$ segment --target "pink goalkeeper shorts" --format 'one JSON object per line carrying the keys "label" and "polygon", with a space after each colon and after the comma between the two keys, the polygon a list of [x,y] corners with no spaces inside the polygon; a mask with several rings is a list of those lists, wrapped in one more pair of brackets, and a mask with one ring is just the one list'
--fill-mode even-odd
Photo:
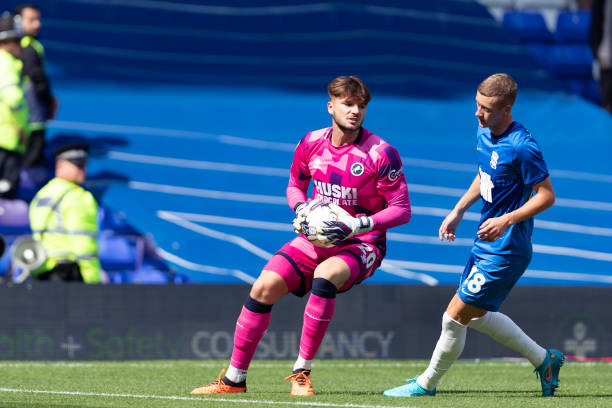
{"label": "pink goalkeeper shorts", "polygon": [[303,296],[310,291],[315,268],[323,261],[334,256],[340,258],[346,262],[350,269],[350,278],[338,292],[348,291],[353,285],[360,283],[372,275],[380,265],[385,255],[385,243],[374,244],[351,239],[331,248],[318,247],[309,242],[304,236],[300,235],[283,246],[269,261],[263,269],[275,272],[283,278],[291,292],[298,296]]}

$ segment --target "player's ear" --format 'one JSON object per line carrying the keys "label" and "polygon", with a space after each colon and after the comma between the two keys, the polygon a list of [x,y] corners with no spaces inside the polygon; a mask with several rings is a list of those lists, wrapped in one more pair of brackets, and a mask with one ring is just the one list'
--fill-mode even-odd
{"label": "player's ear", "polygon": [[327,104],[328,113],[331,115],[333,115],[333,104],[331,100],[329,100]]}

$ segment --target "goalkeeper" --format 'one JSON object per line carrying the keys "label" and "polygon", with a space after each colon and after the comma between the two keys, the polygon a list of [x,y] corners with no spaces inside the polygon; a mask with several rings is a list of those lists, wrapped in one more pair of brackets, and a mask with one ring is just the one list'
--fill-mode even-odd
{"label": "goalkeeper", "polygon": [[[386,250],[386,229],[409,222],[411,215],[409,196],[398,152],[383,140],[362,127],[370,95],[368,88],[358,77],[343,76],[335,79],[328,85],[329,100],[327,104],[328,111],[332,118],[332,126],[306,134],[296,148],[290,174],[287,196],[289,204],[296,212],[294,223],[297,232],[303,233],[283,246],[269,261],[254,284],[237,320],[233,350],[228,370],[212,383],[193,390],[191,394],[212,394],[246,392],[247,370],[257,347],[269,324],[272,307],[282,296],[291,293],[301,297],[310,292],[303,316],[303,326],[298,357],[293,367],[293,373],[285,379],[291,379],[291,396],[314,396],[310,378],[311,364],[334,314],[337,293],[344,292],[371,276],[384,258]],[[324,219],[317,225],[308,225],[309,211],[315,208],[306,196],[311,179],[313,183],[313,200],[328,203],[329,221]]]}

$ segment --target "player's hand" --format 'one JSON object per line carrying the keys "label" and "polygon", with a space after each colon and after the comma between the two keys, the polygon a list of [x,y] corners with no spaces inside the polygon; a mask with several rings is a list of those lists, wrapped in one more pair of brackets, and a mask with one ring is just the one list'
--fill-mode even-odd
{"label": "player's hand", "polygon": [[477,233],[478,237],[483,241],[492,242],[496,240],[503,235],[506,230],[510,224],[510,219],[504,215],[504,216],[492,218],[487,219],[480,227]]}
{"label": "player's hand", "polygon": [[332,245],[336,245],[340,242],[355,235],[371,231],[374,225],[373,220],[369,217],[362,215],[357,217],[353,217],[347,213],[339,213],[337,221],[326,221],[327,228],[322,228],[321,233],[329,239]]}
{"label": "player's hand", "polygon": [[296,216],[292,222],[294,230],[297,234],[303,234],[304,232],[303,227],[306,221],[306,217],[308,205],[308,201],[300,204],[295,208]]}
{"label": "player's hand", "polygon": [[442,242],[445,239],[450,242],[454,241],[456,238],[456,230],[461,221],[463,217],[463,213],[458,212],[457,210],[452,210],[443,221],[439,229],[439,238]]}

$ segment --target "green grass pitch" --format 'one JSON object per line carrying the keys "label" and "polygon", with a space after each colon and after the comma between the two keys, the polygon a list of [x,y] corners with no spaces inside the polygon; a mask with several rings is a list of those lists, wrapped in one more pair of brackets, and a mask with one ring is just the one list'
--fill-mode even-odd
{"label": "green grass pitch", "polygon": [[417,398],[388,398],[381,395],[384,389],[402,384],[404,379],[420,373],[426,367],[427,361],[363,360],[329,360],[317,361],[313,364],[312,379],[317,396],[309,398],[289,397],[290,384],[282,379],[290,373],[293,361],[254,361],[249,371],[247,394],[230,394],[214,396],[189,396],[191,389],[214,380],[227,361],[204,361],[180,360],[176,361],[73,362],[0,362],[2,381],[0,388],[0,407],[220,407],[343,407],[366,408],[391,407],[492,407],[497,408],[522,407],[612,407],[612,364],[566,362],[560,373],[561,384],[553,399],[540,397],[540,384],[528,363],[519,361],[458,361],[438,385],[438,396]]}

